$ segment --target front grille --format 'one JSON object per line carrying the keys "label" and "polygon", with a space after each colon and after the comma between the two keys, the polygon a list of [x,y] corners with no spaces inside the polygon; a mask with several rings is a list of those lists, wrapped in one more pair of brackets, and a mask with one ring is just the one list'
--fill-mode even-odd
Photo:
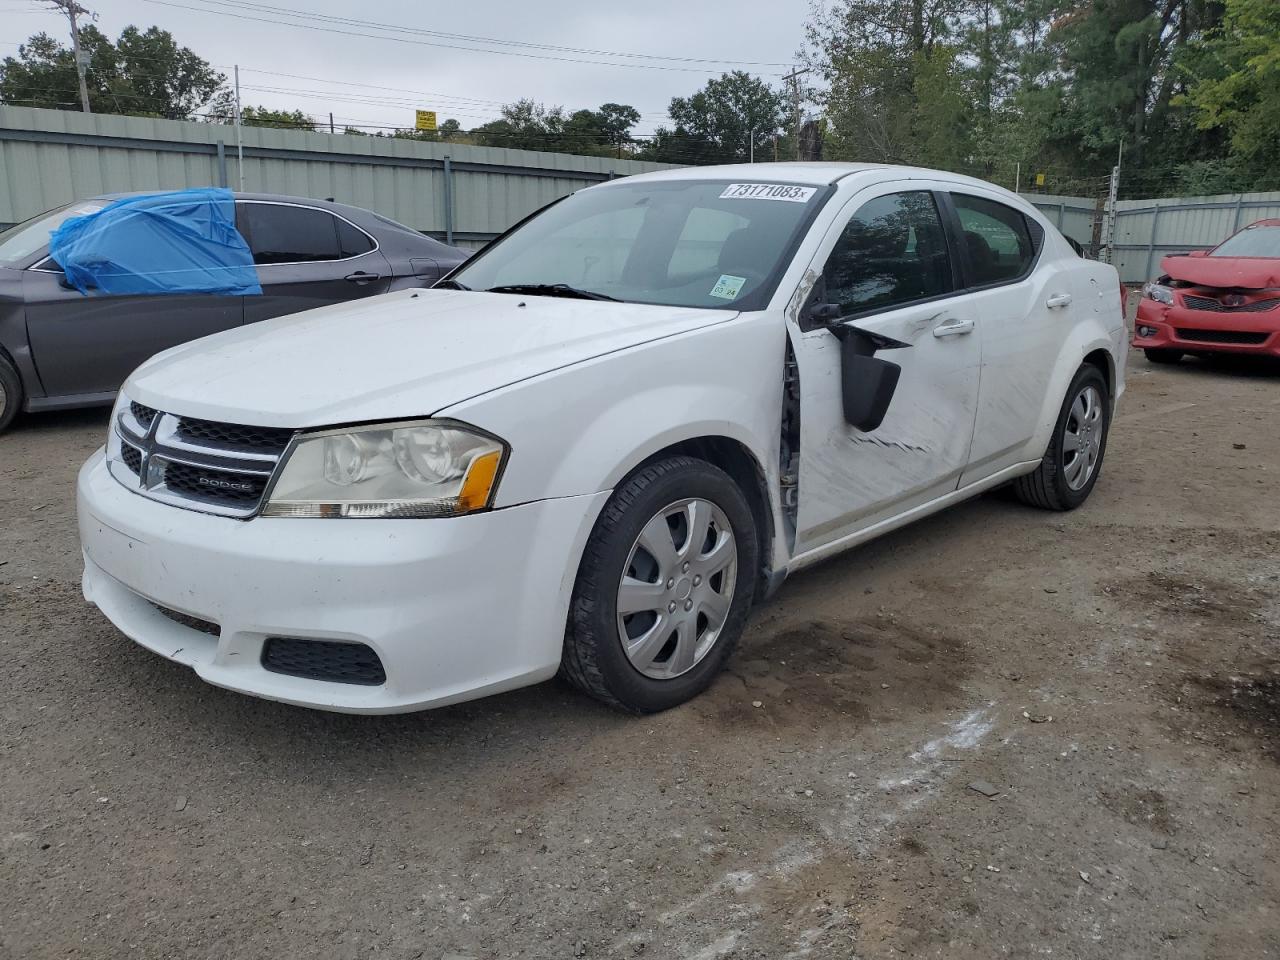
{"label": "front grille", "polygon": [[1181,328],[1177,328],[1178,338],[1185,340],[1199,342],[1244,345],[1253,345],[1260,344],[1266,341],[1270,334],[1266,332],[1232,331]]}
{"label": "front grille", "polygon": [[270,637],[264,642],[260,663],[268,671],[307,679],[371,686],[385,684],[386,676],[381,660],[373,649],[362,643],[311,640],[296,638]]}
{"label": "front grille", "polygon": [[248,475],[234,472],[170,461],[164,461],[163,465],[162,478],[164,484],[170,491],[197,499],[205,499],[221,503],[255,507],[263,494],[269,477]]}
{"label": "front grille", "polygon": [[130,409],[133,416],[144,429],[149,430],[153,422],[157,412],[155,409],[136,402],[131,402]]}
{"label": "front grille", "polygon": [[1265,312],[1280,306],[1280,298],[1261,300],[1234,305],[1225,304],[1214,298],[1195,295],[1183,295],[1183,303],[1187,308],[1201,311],[1227,313],[1250,313]]}
{"label": "front grille", "polygon": [[139,449],[127,443],[122,443],[121,452],[121,459],[129,470],[137,476],[140,472],[142,455]]}
{"label": "front grille", "polygon": [[271,427],[260,427],[181,417],[131,402],[114,423],[112,471],[118,481],[147,497],[180,507],[244,519],[256,514],[270,480],[293,435],[293,430]]}
{"label": "front grille", "polygon": [[217,422],[185,417],[178,420],[177,431],[178,436],[190,443],[241,450],[279,454],[283,452],[293,434],[292,430],[276,428],[257,427]]}

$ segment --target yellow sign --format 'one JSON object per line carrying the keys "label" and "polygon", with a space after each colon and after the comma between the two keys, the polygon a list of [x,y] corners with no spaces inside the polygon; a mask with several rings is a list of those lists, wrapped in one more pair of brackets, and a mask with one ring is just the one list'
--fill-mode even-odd
{"label": "yellow sign", "polygon": [[419,131],[437,131],[437,116],[435,111],[417,110],[415,129]]}
{"label": "yellow sign", "polygon": [[1043,173],[1037,173],[1035,178],[1035,182],[1036,186],[1044,186],[1046,181],[1046,175]]}

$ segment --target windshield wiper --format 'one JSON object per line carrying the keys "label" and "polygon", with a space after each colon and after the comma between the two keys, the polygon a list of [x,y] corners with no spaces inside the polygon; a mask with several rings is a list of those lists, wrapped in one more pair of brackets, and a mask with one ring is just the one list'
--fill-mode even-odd
{"label": "windshield wiper", "polygon": [[469,291],[472,289],[456,280],[450,279],[440,281],[433,285],[435,289],[451,289],[465,291]]}
{"label": "windshield wiper", "polygon": [[535,284],[531,283],[502,285],[490,288],[485,292],[520,294],[572,298],[599,301],[621,302],[617,298],[604,294],[574,287],[564,283],[546,284]]}

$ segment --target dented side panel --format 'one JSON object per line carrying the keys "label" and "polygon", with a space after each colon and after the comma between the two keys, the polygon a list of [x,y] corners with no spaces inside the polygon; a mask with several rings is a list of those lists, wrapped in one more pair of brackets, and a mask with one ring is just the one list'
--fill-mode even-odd
{"label": "dented side panel", "polygon": [[885,313],[873,319],[876,332],[908,342],[910,347],[892,351],[891,359],[903,368],[897,390],[881,426],[867,434],[846,423],[842,408],[840,342],[823,329],[798,336],[796,349],[802,383],[801,457],[797,552],[812,549],[845,534],[888,509],[905,510],[954,490],[968,458],[978,397],[980,350],[975,336],[934,338],[932,326],[943,321],[948,313],[936,304]]}

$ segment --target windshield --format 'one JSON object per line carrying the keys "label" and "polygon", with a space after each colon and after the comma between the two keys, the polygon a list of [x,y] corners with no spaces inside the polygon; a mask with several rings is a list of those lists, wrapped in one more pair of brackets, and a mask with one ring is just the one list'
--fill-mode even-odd
{"label": "windshield", "polygon": [[768,300],[798,239],[828,192],[812,186],[694,180],[625,182],[585,189],[544,210],[512,233],[488,247],[449,278],[473,291],[517,286],[517,293],[537,293],[530,287],[541,287],[550,295],[594,294],[627,302],[740,310],[760,308]]}
{"label": "windshield", "polygon": [[65,221],[73,217],[92,213],[107,205],[108,200],[89,200],[69,204],[41,214],[0,233],[0,266],[17,266],[48,244],[51,233]]}
{"label": "windshield", "polygon": [[1224,241],[1210,255],[1216,257],[1280,257],[1280,226],[1249,227]]}

